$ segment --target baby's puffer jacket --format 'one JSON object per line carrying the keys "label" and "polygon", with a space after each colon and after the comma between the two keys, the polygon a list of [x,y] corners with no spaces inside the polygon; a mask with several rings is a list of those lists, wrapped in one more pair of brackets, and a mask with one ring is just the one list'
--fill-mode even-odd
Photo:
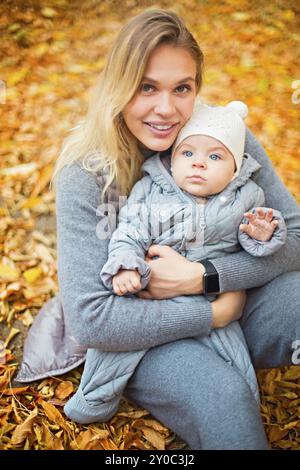
{"label": "baby's puffer jacket", "polygon": [[[274,215],[280,223],[270,242],[262,243],[251,239],[244,233],[239,233],[238,228],[243,218],[243,213],[253,208],[264,204],[264,195],[262,190],[250,177],[261,167],[251,156],[245,154],[242,167],[239,176],[231,182],[223,192],[205,200],[194,197],[178,188],[168,170],[171,162],[165,161],[157,154],[145,162],[143,169],[147,175],[134,186],[127,204],[120,211],[118,228],[113,234],[109,247],[109,257],[101,272],[102,281],[111,290],[113,276],[121,269],[138,269],[141,275],[143,289],[147,285],[150,275],[150,269],[143,257],[151,244],[169,245],[190,260],[200,261],[206,258],[212,259],[241,249],[240,244],[255,256],[267,255],[282,247],[286,237],[286,227],[280,212],[274,210]],[[212,330],[209,336],[195,338],[215,351],[240,374],[245,378],[258,404],[259,394],[256,376],[250,357],[247,345],[239,322],[235,321],[225,327]],[[103,384],[98,384],[98,392],[105,393],[105,399],[101,406],[101,418],[106,421],[117,411],[118,399],[131,375],[146,351],[124,353],[103,353]]]}
{"label": "baby's puffer jacket", "polygon": [[143,259],[151,244],[166,245],[171,247],[191,261],[198,261],[217,258],[240,250],[241,246],[253,256],[266,256],[280,249],[286,239],[286,226],[280,211],[273,210],[274,217],[280,222],[269,242],[261,242],[251,238],[244,232],[239,231],[239,225],[248,221],[242,217],[244,213],[264,205],[264,191],[250,178],[261,166],[248,154],[244,154],[243,163],[239,174],[221,193],[205,198],[196,198],[178,187],[158,154],[144,162],[143,169],[146,174],[134,187],[125,206],[120,210],[118,227],[113,234],[109,246],[109,257],[101,272],[102,281],[108,289],[112,289],[112,278],[121,269],[137,269],[141,275],[142,289],[148,284],[150,277],[150,267]]}

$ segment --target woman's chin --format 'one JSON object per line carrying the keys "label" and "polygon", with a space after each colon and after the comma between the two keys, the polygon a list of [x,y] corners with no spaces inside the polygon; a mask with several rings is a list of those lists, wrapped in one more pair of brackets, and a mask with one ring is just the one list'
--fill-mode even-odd
{"label": "woman's chin", "polygon": [[166,141],[157,141],[157,139],[151,139],[151,141],[149,140],[142,142],[143,147],[144,147],[150,150],[158,152],[162,152],[168,150],[172,145],[174,141],[174,139],[169,139]]}

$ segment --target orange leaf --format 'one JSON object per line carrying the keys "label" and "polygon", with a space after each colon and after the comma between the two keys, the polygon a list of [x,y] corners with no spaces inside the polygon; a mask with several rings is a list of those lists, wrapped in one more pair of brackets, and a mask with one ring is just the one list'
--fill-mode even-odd
{"label": "orange leaf", "polygon": [[69,428],[67,427],[64,419],[62,415],[57,409],[56,407],[51,404],[46,402],[43,400],[41,400],[40,403],[44,410],[46,415],[50,421],[54,422],[55,423],[64,429],[69,432]]}
{"label": "orange leaf", "polygon": [[12,444],[19,444],[22,442],[31,434],[32,430],[32,426],[37,416],[38,412],[37,408],[35,408],[26,419],[23,423],[17,426],[14,431],[11,440]]}
{"label": "orange leaf", "polygon": [[60,399],[63,400],[67,397],[74,391],[74,387],[72,382],[70,381],[63,381],[65,382],[61,382],[56,388],[55,392],[55,396]]}

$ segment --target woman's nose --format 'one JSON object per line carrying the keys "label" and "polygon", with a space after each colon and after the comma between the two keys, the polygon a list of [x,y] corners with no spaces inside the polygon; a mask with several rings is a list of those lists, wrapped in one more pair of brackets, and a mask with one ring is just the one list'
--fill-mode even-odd
{"label": "woman's nose", "polygon": [[157,102],[154,108],[154,112],[157,114],[165,116],[172,116],[175,112],[175,106],[173,102],[172,96],[171,96],[167,93],[165,94],[161,94],[158,98]]}

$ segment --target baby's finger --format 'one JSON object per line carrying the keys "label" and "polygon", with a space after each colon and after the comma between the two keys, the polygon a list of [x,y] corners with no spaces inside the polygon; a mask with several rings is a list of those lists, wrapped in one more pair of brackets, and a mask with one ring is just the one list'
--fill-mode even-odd
{"label": "baby's finger", "polygon": [[244,217],[251,222],[252,221],[256,218],[256,215],[250,212],[246,212],[245,214],[244,212]]}
{"label": "baby's finger", "polygon": [[260,207],[259,206],[256,210],[256,212],[258,216],[258,218],[263,219],[265,219],[265,214],[264,210]]}
{"label": "baby's finger", "polygon": [[249,224],[240,224],[239,229],[243,232],[249,235],[250,237],[251,235],[251,228]]}
{"label": "baby's finger", "polygon": [[126,285],[127,293],[131,293],[132,294],[136,292],[137,290],[132,284],[129,280],[128,283]]}
{"label": "baby's finger", "polygon": [[115,294],[119,296],[123,295],[122,294],[120,290],[118,285],[116,284],[114,284],[113,289]]}
{"label": "baby's finger", "polygon": [[139,279],[132,279],[130,280],[132,287],[136,290],[137,290],[141,288],[141,283]]}
{"label": "baby's finger", "polygon": [[271,225],[274,229],[278,227],[279,223],[278,220],[273,220],[271,223]]}
{"label": "baby's finger", "polygon": [[273,209],[271,208],[269,209],[268,210],[266,214],[265,219],[269,224],[272,221],[273,217]]}
{"label": "baby's finger", "polygon": [[118,283],[118,286],[117,284],[119,293],[118,295],[123,295],[127,293],[127,290],[126,285],[125,285],[122,283]]}

